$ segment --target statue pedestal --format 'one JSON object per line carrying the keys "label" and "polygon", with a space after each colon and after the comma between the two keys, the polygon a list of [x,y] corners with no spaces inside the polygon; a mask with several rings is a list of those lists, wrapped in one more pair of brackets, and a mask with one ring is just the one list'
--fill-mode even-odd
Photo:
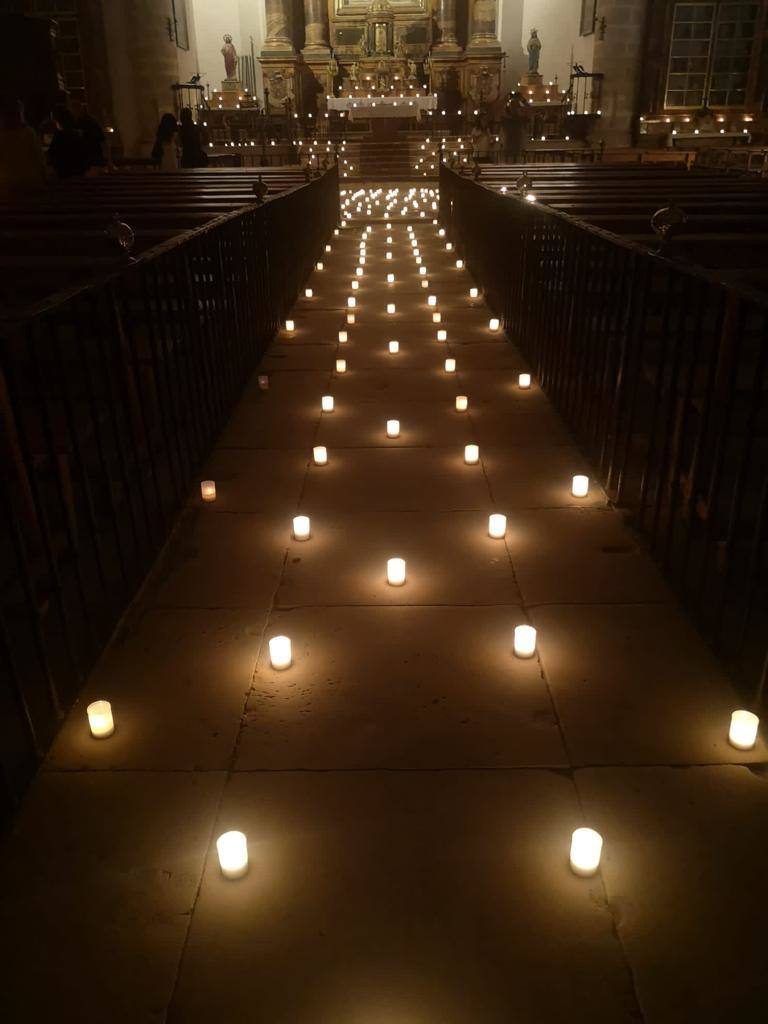
{"label": "statue pedestal", "polygon": [[243,87],[240,80],[233,78],[225,78],[221,83],[221,88],[220,95],[223,106],[228,108],[235,107],[244,97]]}
{"label": "statue pedestal", "polygon": [[543,77],[539,72],[535,71],[533,72],[529,71],[524,74],[522,78],[522,85],[527,86],[534,87],[543,85]]}

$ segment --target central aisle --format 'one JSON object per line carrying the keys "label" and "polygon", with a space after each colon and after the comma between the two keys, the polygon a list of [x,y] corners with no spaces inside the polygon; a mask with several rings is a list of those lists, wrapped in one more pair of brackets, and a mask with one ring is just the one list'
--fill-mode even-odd
{"label": "central aisle", "polygon": [[[750,973],[749,957],[728,927],[747,911],[713,883],[737,862],[741,871],[762,869],[762,844],[745,841],[765,784],[734,764],[761,759],[765,751],[739,755],[726,741],[728,719],[738,700],[595,482],[584,499],[571,496],[572,477],[589,471],[537,385],[518,386],[525,364],[502,334],[489,329],[489,312],[432,221],[431,193],[405,217],[357,217],[335,236],[292,315],[296,327],[278,336],[252,383],[204,472],[218,488],[214,504],[195,497],[142,597],[70,715],[20,820],[7,887],[26,891],[24,907],[4,931],[18,936],[29,926],[38,957],[15,958],[16,993],[33,1002],[46,986],[70,1009],[57,1020],[122,1024],[527,1024],[724,1019],[728,993],[709,980],[710,958]],[[602,868],[593,878],[578,878],[567,867],[571,832],[584,825],[604,835]],[[250,872],[235,883],[221,878],[214,838],[231,828],[248,836]],[[107,742],[87,738],[82,708],[98,696],[112,700],[118,728]],[[710,848],[702,860],[701,820],[725,822],[739,855]],[[58,858],[40,864],[31,888],[21,880],[55,833],[70,837]],[[293,662],[285,671],[270,668],[268,641],[280,634],[291,638]],[[534,657],[514,656],[514,629],[527,623],[538,630]],[[406,584],[387,584],[387,560],[406,560]],[[310,539],[291,539],[292,516],[310,516]],[[504,539],[487,534],[492,512],[508,516]],[[480,446],[477,465],[464,462],[469,444]],[[327,448],[327,465],[311,461],[318,446]],[[86,971],[95,981],[81,989],[73,980]],[[399,437],[385,436],[391,419],[400,420]],[[333,412],[321,412],[322,396],[333,396]],[[345,323],[352,295],[355,323]]]}

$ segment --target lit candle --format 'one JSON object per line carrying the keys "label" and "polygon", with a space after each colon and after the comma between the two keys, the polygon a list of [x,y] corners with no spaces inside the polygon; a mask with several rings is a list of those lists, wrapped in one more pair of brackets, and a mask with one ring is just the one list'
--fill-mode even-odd
{"label": "lit candle", "polygon": [[312,298],[313,296],[313,289],[309,287],[305,288],[305,297],[308,298]]}
{"label": "lit candle", "polygon": [[572,834],[570,852],[570,866],[574,873],[583,877],[593,876],[597,871],[600,863],[603,841],[601,835],[593,829],[587,828],[578,828]]}
{"label": "lit candle", "polygon": [[507,520],[505,514],[494,513],[489,516],[488,525],[488,532],[490,537],[497,539],[502,539],[505,537]]}
{"label": "lit candle", "polygon": [[332,247],[331,244],[326,244],[325,247],[325,251],[326,253],[330,253],[332,251]]}
{"label": "lit candle", "polygon": [[321,408],[323,412],[332,412],[334,409],[334,397],[331,395],[324,395],[321,399]]}
{"label": "lit candle", "polygon": [[290,333],[295,330],[295,323],[293,319],[288,319],[285,323],[285,328],[286,332]]}
{"label": "lit candle", "polygon": [[390,251],[386,251],[385,254],[385,259],[388,260],[392,260],[392,252]]}
{"label": "lit candle", "polygon": [[349,296],[347,299],[347,306],[351,309],[355,308],[356,304],[356,298],[353,296]]}
{"label": "lit candle", "polygon": [[364,273],[363,266],[359,266],[355,269],[355,273],[357,277],[362,277]]}
{"label": "lit candle", "polygon": [[500,322],[498,318],[492,317],[489,321],[489,327],[490,331],[494,332],[498,331],[500,326]]}
{"label": "lit candle", "polygon": [[269,389],[269,379],[268,375],[258,375],[258,385],[259,389],[264,390]]}
{"label": "lit candle", "polygon": [[395,354],[399,353],[399,341],[395,340],[389,342],[389,354]]}
{"label": "lit candle", "polygon": [[445,236],[445,229],[443,228],[439,228],[438,232],[438,236],[442,238],[443,237]]}
{"label": "lit candle", "polygon": [[105,700],[98,700],[89,704],[86,709],[91,735],[95,738],[109,738],[114,732],[114,721],[110,702]]}
{"label": "lit candle", "polygon": [[396,311],[396,307],[394,303],[388,303],[386,309],[388,315],[393,315]]}
{"label": "lit candle", "polygon": [[396,438],[400,436],[400,420],[392,419],[387,421],[386,429],[387,437]]}
{"label": "lit candle", "polygon": [[437,332],[437,342],[447,342],[447,329],[439,329]]}
{"label": "lit candle", "polygon": [[348,343],[348,332],[345,330],[339,330],[338,335],[338,339],[339,343]]}
{"label": "lit candle", "polygon": [[417,266],[421,266],[422,262],[422,258],[421,256],[417,254],[415,258],[415,262]]}
{"label": "lit candle", "polygon": [[531,375],[528,373],[520,373],[518,380],[519,387],[522,389],[526,389],[530,388],[531,384]]}
{"label": "lit candle", "polygon": [[572,481],[572,496],[582,498],[587,496],[589,491],[589,480],[588,476],[578,474],[573,476]]}
{"label": "lit candle", "polygon": [[293,518],[293,536],[295,540],[307,540],[310,536],[310,517],[303,515],[299,515]]}
{"label": "lit candle", "polygon": [[456,410],[462,412],[467,410],[468,406],[468,397],[463,395],[457,395],[455,401],[455,406]]}
{"label": "lit candle", "polygon": [[464,451],[464,462],[469,465],[476,465],[479,461],[479,446],[476,444],[466,444]]}
{"label": "lit candle", "polygon": [[463,270],[464,263],[463,259],[457,259],[455,264],[457,269],[461,270],[462,268]]}
{"label": "lit candle", "polygon": [[212,480],[201,481],[201,497],[204,502],[214,502],[216,499],[216,483]]}
{"label": "lit candle", "polygon": [[427,302],[428,306],[432,307],[436,307],[438,300],[436,295],[428,295]]}
{"label": "lit candle", "polygon": [[269,652],[271,665],[274,669],[281,670],[287,669],[292,663],[291,641],[289,637],[285,636],[275,636],[269,640]]}
{"label": "lit candle", "polygon": [[387,284],[391,284],[395,282],[395,277],[394,273],[388,273],[387,276]]}
{"label": "lit candle", "polygon": [[445,246],[446,251],[450,252],[453,248],[453,246],[451,242],[447,242]]}
{"label": "lit candle", "polygon": [[248,869],[248,855],[246,835],[239,831],[228,831],[217,838],[216,845],[220,868],[224,877],[228,879],[237,879],[245,875]]}
{"label": "lit candle", "polygon": [[354,292],[355,291],[359,289],[359,283],[356,278],[351,281],[351,288]]}
{"label": "lit candle", "polygon": [[316,266],[316,270],[321,271],[323,271],[324,267],[324,265],[322,261],[317,261]]}
{"label": "lit candle", "polygon": [[404,584],[406,579],[406,563],[404,559],[395,557],[387,560],[387,580],[390,585],[395,586],[400,586]]}
{"label": "lit candle", "polygon": [[432,319],[433,323],[441,323],[441,313],[439,312],[434,312],[432,315]]}
{"label": "lit candle", "polygon": [[429,286],[429,281],[425,279],[421,281],[421,287],[424,288],[428,288]]}
{"label": "lit candle", "polygon": [[445,372],[452,373],[456,371],[456,362],[455,358],[446,358],[444,364]]}
{"label": "lit candle", "polygon": [[[419,265],[419,275],[424,276],[427,274],[427,267],[423,265]],[[422,282],[423,286],[428,286],[427,282]]]}
{"label": "lit candle", "polygon": [[324,446],[315,446],[313,449],[313,460],[316,465],[323,466],[327,464],[328,460],[327,448]]}
{"label": "lit candle", "polygon": [[740,750],[751,750],[755,746],[759,724],[759,719],[757,715],[747,710],[737,710],[732,713],[728,738],[731,745]]}
{"label": "lit candle", "polygon": [[524,658],[529,658],[534,655],[536,648],[536,629],[529,625],[523,624],[515,627],[514,632],[514,652],[517,657]]}
{"label": "lit candle", "polygon": [[469,295],[472,300],[478,298],[479,292],[478,287],[472,287],[469,291]]}
{"label": "lit candle", "polygon": [[355,325],[355,315],[352,311],[346,314],[346,321],[348,325]]}
{"label": "lit candle", "polygon": [[341,358],[336,360],[336,372],[340,374],[346,373],[347,368],[347,364],[346,359]]}

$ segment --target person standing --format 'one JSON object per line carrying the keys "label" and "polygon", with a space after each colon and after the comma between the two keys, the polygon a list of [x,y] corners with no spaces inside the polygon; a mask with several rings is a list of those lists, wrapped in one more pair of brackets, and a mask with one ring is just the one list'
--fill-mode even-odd
{"label": "person standing", "polygon": [[162,116],[157,129],[155,142],[151,154],[152,159],[158,170],[165,172],[177,170],[180,166],[179,153],[179,137],[178,126],[175,118],[171,113],[167,113]]}
{"label": "person standing", "polygon": [[199,128],[193,118],[191,109],[186,107],[181,110],[180,119],[181,167],[188,168],[205,167],[208,161],[207,155],[202,147]]}
{"label": "person standing", "polygon": [[47,158],[48,163],[58,178],[65,179],[84,175],[88,166],[84,143],[77,129],[72,113],[64,105],[57,105],[51,113],[54,126],[54,133],[48,149]]}

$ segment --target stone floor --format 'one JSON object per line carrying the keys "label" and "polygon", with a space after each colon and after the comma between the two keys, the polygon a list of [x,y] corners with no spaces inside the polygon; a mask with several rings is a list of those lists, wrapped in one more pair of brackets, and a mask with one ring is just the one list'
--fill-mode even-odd
{"label": "stone floor", "polygon": [[[569,482],[585,463],[541,391],[516,386],[524,362],[502,335],[489,332],[487,307],[469,299],[470,273],[456,268],[430,215],[413,223],[430,285],[422,290],[404,225],[374,221],[348,344],[336,342],[359,251],[360,223],[343,228],[294,313],[296,331],[279,335],[261,365],[270,389],[252,382],[201,476],[217,480],[218,501],[206,505],[194,494],[150,581],[74,707],[2,850],[0,1017],[8,1024],[515,1024],[559,1022],[732,1022],[765,1019],[768,1003],[764,926],[768,803],[765,746],[740,754],[727,743],[728,719],[739,700],[630,532],[593,481],[588,499],[572,499]],[[567,867],[570,833],[584,824],[604,835],[602,870],[592,879],[577,878]],[[215,837],[233,827],[249,836],[250,871],[241,881],[225,881],[217,865]],[[109,741],[90,738],[84,708],[96,697],[112,700],[117,727]],[[293,638],[294,666],[284,673],[270,669],[266,641],[280,632]],[[512,628],[526,620],[538,629],[538,655],[530,661],[513,657]],[[386,558],[406,557],[409,581],[400,589],[386,585]],[[487,537],[487,515],[496,510],[509,515],[506,541]],[[311,540],[291,540],[291,517],[299,511],[312,516]],[[438,343],[426,294],[437,294],[448,343]],[[464,465],[463,446],[478,441],[481,464]],[[328,466],[310,464],[313,444],[328,446]],[[388,441],[384,421],[400,418],[403,436]],[[320,414],[322,394],[334,394],[336,411]],[[456,394],[469,395],[469,412],[455,412]],[[442,370],[447,354],[457,359],[456,375]],[[333,372],[339,356],[348,359],[346,375]]]}

